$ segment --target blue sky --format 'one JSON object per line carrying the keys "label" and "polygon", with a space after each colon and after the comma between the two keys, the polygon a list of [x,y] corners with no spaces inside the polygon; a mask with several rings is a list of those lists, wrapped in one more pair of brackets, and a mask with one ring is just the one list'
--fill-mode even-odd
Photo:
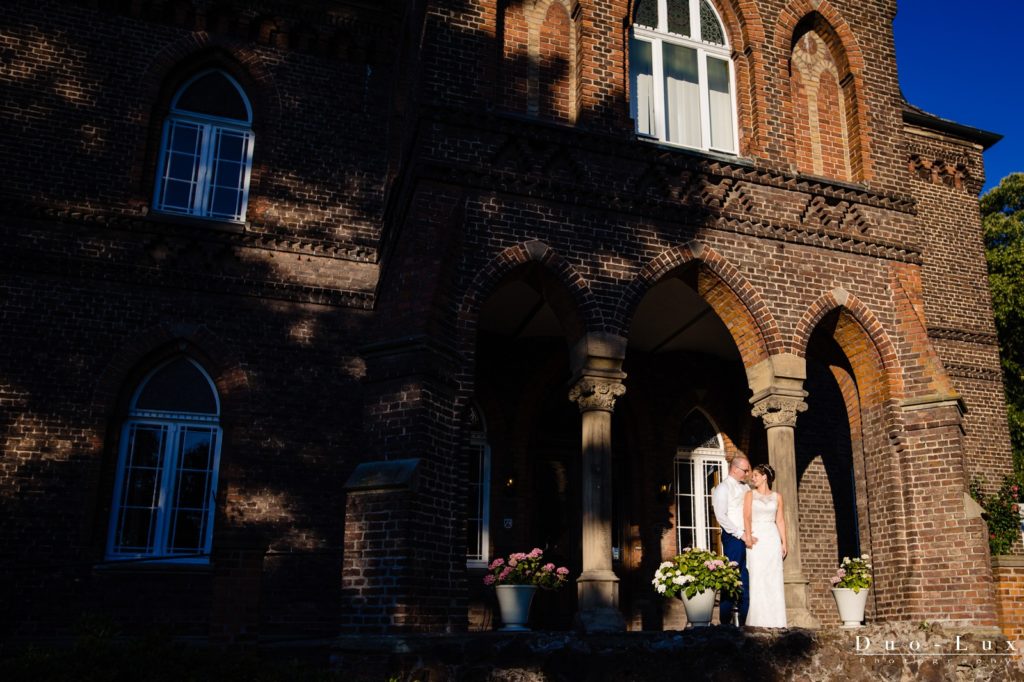
{"label": "blue sky", "polygon": [[1024,85],[1021,81],[1024,55],[1024,3],[1020,0],[976,0],[972,2],[954,2],[950,0],[900,0],[894,25],[899,78],[904,94],[909,102],[933,114],[964,124],[1002,134],[1005,138],[985,153],[986,173],[985,191],[994,186],[1005,176],[1013,172],[1024,172]]}

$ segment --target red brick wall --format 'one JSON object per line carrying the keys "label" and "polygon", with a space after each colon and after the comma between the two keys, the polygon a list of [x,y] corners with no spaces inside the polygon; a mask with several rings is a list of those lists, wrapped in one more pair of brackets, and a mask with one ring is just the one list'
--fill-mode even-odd
{"label": "red brick wall", "polygon": [[999,627],[1008,640],[1018,642],[1024,639],[1024,561],[1018,556],[994,556],[992,560],[994,587],[997,597],[997,608]]}

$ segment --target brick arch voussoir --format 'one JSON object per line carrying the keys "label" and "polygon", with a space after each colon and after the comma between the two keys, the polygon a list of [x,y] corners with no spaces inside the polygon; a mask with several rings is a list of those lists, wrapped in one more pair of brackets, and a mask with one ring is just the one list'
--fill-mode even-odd
{"label": "brick arch voussoir", "polygon": [[[616,309],[613,320],[620,334],[627,337],[633,316],[646,293],[672,271],[693,261],[698,261],[725,286],[728,293],[739,305],[740,317],[732,320],[730,331],[746,367],[754,366],[783,347],[777,324],[771,311],[758,292],[733,264],[712,248],[700,242],[693,241],[664,250],[646,264],[627,287]],[[721,319],[728,321],[729,316],[725,310],[714,309]]]}
{"label": "brick arch voussoir", "polygon": [[[869,343],[882,374],[883,385],[888,398],[899,398],[902,393],[896,347],[873,311],[853,294],[838,289],[823,294],[806,310],[794,329],[789,352],[801,357],[806,357],[807,351],[813,332],[827,315],[838,309],[847,313],[857,324]],[[850,350],[840,345],[844,353],[853,361]],[[857,376],[857,381],[863,381],[865,377]],[[858,368],[854,366],[855,376]]]}
{"label": "brick arch voussoir", "polygon": [[205,326],[182,324],[160,324],[138,333],[120,348],[100,374],[95,385],[92,398],[92,412],[106,421],[113,417],[128,380],[144,369],[143,365],[155,355],[165,350],[173,353],[172,346],[177,345],[177,350],[190,355],[199,354],[206,370],[210,375],[221,399],[223,420],[231,420],[234,415],[250,412],[251,392],[248,377],[239,358],[235,356],[232,348]]}
{"label": "brick arch voussoir", "polygon": [[496,256],[478,272],[471,282],[460,302],[458,318],[461,338],[460,346],[464,349],[473,344],[480,309],[502,280],[515,270],[531,263],[539,263],[561,283],[574,301],[575,307],[587,331],[602,331],[605,327],[603,315],[586,279],[578,272],[574,266],[551,247],[540,241],[534,240],[509,247]]}

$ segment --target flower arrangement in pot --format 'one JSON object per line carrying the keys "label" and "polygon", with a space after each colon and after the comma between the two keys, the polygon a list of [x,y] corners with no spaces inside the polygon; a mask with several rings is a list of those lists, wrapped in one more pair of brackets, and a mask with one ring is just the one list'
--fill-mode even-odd
{"label": "flower arrangement in pot", "polygon": [[869,554],[864,554],[859,557],[844,557],[835,575],[831,578],[832,590],[844,628],[853,628],[860,627],[863,620],[868,592],[873,583],[872,568]]}
{"label": "flower arrangement in pot", "polygon": [[544,561],[542,549],[535,548],[528,553],[511,553],[507,559],[497,558],[488,565],[488,572],[483,579],[484,585],[496,587],[497,595],[504,631],[525,631],[531,604],[538,588],[550,590],[558,589],[568,582],[569,569],[565,567],[558,567],[553,563]]}
{"label": "flower arrangement in pot", "polygon": [[712,618],[716,592],[723,591],[737,596],[742,588],[738,563],[712,551],[694,547],[688,547],[670,561],[663,562],[656,571],[652,583],[658,593],[667,597],[677,597],[682,598],[690,626],[700,627],[709,625]]}

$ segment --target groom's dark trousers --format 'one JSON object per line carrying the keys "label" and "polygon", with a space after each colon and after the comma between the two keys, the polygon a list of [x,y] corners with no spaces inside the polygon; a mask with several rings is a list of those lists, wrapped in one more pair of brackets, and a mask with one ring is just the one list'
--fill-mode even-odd
{"label": "groom's dark trousers", "polygon": [[733,596],[722,593],[720,603],[720,624],[731,624],[733,609],[738,607],[740,625],[745,624],[749,603],[749,579],[745,559],[746,547],[743,541],[727,533],[722,533],[723,550],[727,558],[732,561],[736,561],[739,565],[742,584],[742,590],[739,597],[738,604]]}

